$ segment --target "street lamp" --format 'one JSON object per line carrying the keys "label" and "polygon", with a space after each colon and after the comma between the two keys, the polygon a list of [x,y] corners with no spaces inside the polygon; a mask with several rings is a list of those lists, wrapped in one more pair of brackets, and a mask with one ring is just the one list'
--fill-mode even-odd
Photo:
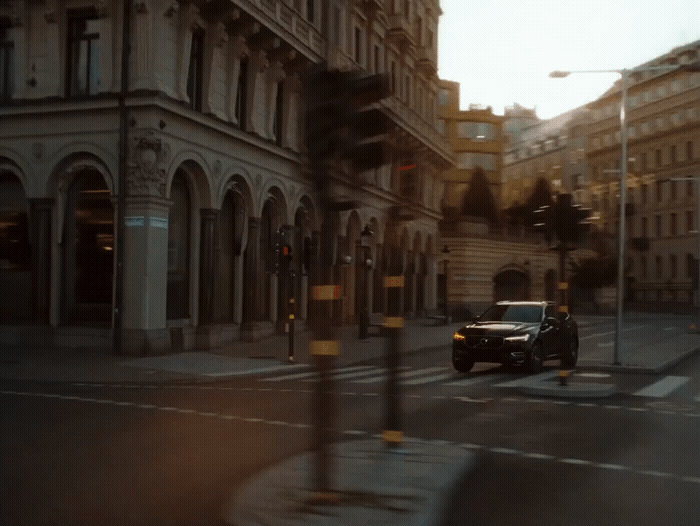
{"label": "street lamp", "polygon": [[360,234],[361,255],[362,259],[361,263],[363,279],[361,285],[361,307],[359,321],[358,339],[366,339],[368,335],[369,320],[368,289],[369,284],[368,281],[369,271],[372,265],[370,241],[374,234],[367,224]]}
{"label": "street lamp", "polygon": [[628,130],[627,125],[628,103],[627,99],[628,79],[631,73],[650,71],[667,72],[678,70],[687,71],[700,71],[700,60],[690,64],[658,66],[642,66],[629,69],[594,70],[563,71],[559,70],[553,71],[548,75],[552,78],[564,78],[573,73],[617,73],[621,75],[622,95],[620,110],[621,140],[620,198],[620,212],[618,234],[618,257],[617,280],[616,313],[616,323],[613,362],[615,366],[620,364],[619,358],[621,342],[622,316],[624,293],[624,274],[626,199],[627,157],[627,150]]}
{"label": "street lamp", "polygon": [[445,324],[449,323],[448,296],[448,257],[450,250],[446,244],[442,250],[442,254],[444,255],[444,322]]}

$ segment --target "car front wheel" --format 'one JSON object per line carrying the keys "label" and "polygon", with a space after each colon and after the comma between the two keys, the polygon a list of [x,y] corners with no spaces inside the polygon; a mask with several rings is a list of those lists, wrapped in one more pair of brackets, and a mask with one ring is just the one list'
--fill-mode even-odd
{"label": "car front wheel", "polygon": [[470,371],[473,367],[475,362],[473,359],[466,358],[454,359],[453,357],[453,365],[455,369],[459,372],[463,372],[465,373]]}
{"label": "car front wheel", "polygon": [[537,373],[541,371],[543,366],[544,356],[542,345],[540,341],[535,341],[530,352],[529,357],[528,364],[528,368],[531,373]]}

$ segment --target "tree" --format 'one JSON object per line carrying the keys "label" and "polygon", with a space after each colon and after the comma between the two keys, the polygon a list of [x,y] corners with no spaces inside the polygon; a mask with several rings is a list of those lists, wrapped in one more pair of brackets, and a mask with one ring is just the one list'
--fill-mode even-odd
{"label": "tree", "polygon": [[506,210],[512,224],[522,224],[527,226],[531,226],[537,221],[534,212],[543,206],[552,206],[554,201],[548,181],[540,176],[536,181],[532,191],[525,202],[522,204],[517,203]]}
{"label": "tree", "polygon": [[483,168],[477,165],[472,176],[469,187],[464,197],[462,211],[463,215],[482,217],[493,223],[497,221],[497,209],[494,198],[489,187],[489,183]]}

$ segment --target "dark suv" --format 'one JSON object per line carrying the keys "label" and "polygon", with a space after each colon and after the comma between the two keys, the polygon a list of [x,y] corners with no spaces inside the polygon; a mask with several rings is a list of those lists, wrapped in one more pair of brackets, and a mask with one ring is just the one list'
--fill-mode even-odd
{"label": "dark suv", "polygon": [[578,330],[576,322],[568,313],[558,313],[554,304],[549,302],[521,301],[501,301],[492,305],[480,316],[454,333],[452,348],[452,363],[459,372],[467,372],[471,370],[475,362],[495,362],[505,364],[526,365],[531,372],[539,372],[545,359],[559,358],[563,367],[574,367],[578,357]]}

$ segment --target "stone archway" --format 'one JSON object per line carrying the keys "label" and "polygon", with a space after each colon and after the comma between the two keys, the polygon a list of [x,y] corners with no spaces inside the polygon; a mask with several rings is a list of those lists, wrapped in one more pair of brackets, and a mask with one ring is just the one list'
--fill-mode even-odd
{"label": "stone archway", "polygon": [[21,324],[29,322],[32,317],[32,284],[31,249],[29,237],[29,204],[22,182],[12,171],[4,171],[0,166],[0,290],[7,292],[0,295],[0,324]]}
{"label": "stone archway", "polygon": [[62,267],[61,320],[63,324],[74,325],[85,325],[110,326],[112,312],[114,252],[114,213],[109,190],[102,174],[94,168],[84,167],[75,173],[68,188],[64,217],[62,243]]}
{"label": "stone archway", "polygon": [[498,272],[493,279],[493,301],[511,300],[512,301],[522,301],[528,299],[529,283],[529,279],[527,275],[523,270],[515,268],[506,268]]}

